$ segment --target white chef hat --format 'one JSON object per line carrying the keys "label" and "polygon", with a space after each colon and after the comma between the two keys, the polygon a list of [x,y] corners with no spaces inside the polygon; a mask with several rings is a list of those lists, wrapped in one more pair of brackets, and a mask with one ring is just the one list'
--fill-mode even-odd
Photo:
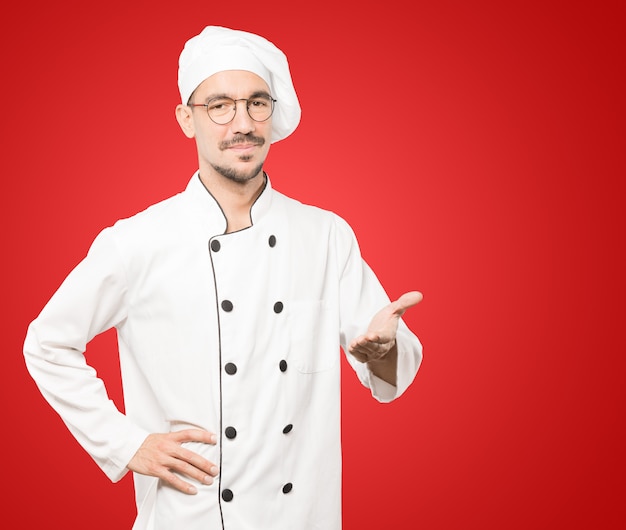
{"label": "white chef hat", "polygon": [[217,72],[228,70],[245,70],[257,74],[268,84],[272,96],[277,100],[272,117],[272,143],[285,138],[295,130],[300,121],[301,110],[291,77],[287,59],[284,53],[273,44],[261,36],[243,31],[217,26],[207,26],[200,33],[186,42],[179,58],[178,83],[182,103],[186,105],[194,90],[206,79]]}

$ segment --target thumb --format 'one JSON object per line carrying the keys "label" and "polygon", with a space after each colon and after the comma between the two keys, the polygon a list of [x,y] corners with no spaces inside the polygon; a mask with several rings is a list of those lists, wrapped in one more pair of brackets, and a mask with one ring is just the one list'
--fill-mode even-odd
{"label": "thumb", "polygon": [[416,305],[423,300],[423,294],[418,291],[410,291],[400,296],[393,304],[393,312],[399,316],[401,316],[408,309]]}

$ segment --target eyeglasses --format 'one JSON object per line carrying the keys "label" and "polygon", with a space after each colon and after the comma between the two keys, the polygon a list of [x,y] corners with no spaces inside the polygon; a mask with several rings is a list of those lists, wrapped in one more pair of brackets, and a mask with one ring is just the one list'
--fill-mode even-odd
{"label": "eyeglasses", "polygon": [[215,124],[224,125],[230,123],[234,118],[236,114],[238,101],[245,101],[247,112],[251,119],[258,122],[262,122],[268,120],[272,115],[274,108],[274,104],[277,100],[266,94],[260,94],[247,99],[239,99],[235,100],[227,97],[218,97],[211,99],[206,104],[191,104],[192,107],[205,107],[209,117]]}

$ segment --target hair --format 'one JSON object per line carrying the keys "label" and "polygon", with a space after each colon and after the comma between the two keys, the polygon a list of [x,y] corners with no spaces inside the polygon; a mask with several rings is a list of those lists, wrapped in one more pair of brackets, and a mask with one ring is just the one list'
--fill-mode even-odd
{"label": "hair", "polygon": [[192,105],[193,104],[193,100],[195,93],[197,89],[194,89],[194,90],[190,95],[186,104],[188,106]]}

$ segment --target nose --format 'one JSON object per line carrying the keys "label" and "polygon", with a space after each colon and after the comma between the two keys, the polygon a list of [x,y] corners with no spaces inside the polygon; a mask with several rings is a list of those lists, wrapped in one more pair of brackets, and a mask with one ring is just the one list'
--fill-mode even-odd
{"label": "nose", "polygon": [[247,106],[247,100],[235,100],[236,112],[234,117],[230,124],[231,131],[234,133],[247,134],[253,132],[255,129],[255,123],[248,113]]}

